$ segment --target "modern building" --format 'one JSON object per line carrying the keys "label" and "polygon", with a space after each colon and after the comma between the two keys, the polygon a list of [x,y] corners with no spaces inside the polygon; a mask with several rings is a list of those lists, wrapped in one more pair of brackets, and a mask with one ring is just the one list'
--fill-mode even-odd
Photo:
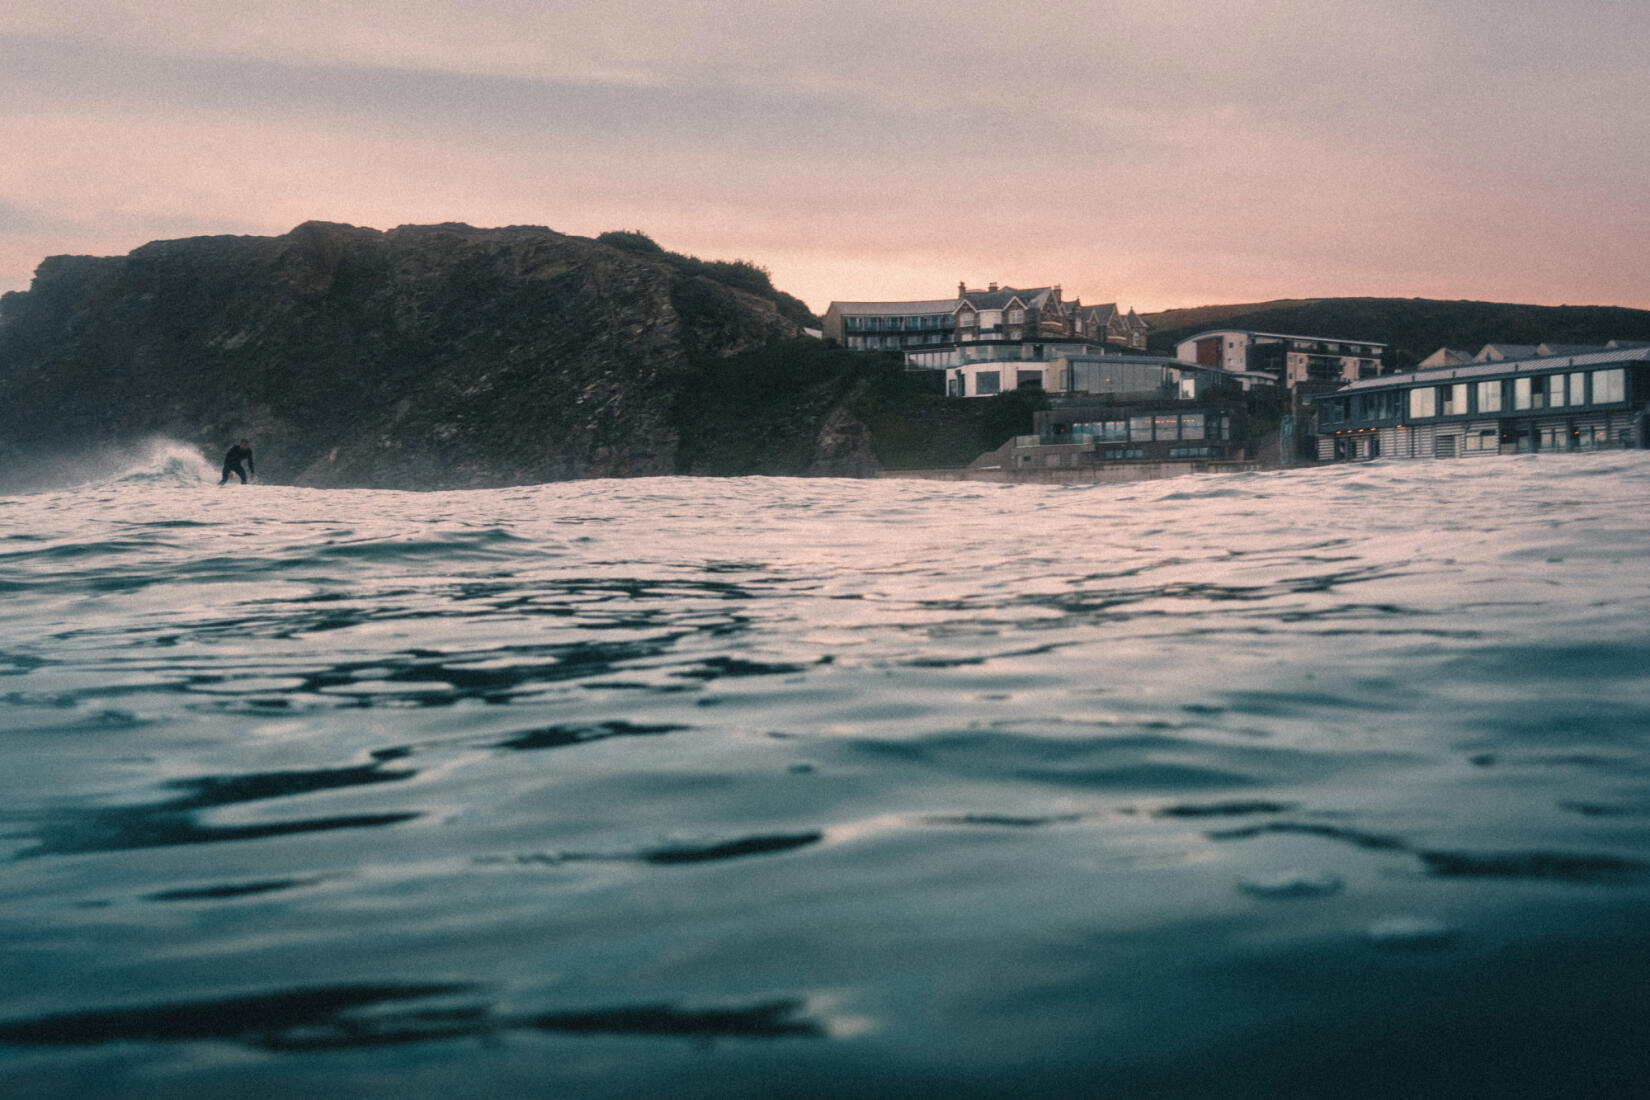
{"label": "modern building", "polygon": [[1624,347],[1571,355],[1544,355],[1417,370],[1407,374],[1358,381],[1310,399],[1316,413],[1318,458],[1325,461],[1375,458],[1439,458],[1650,445],[1650,347]]}
{"label": "modern building", "polygon": [[1052,395],[1126,394],[1169,397],[1179,392],[1180,376],[1186,365],[1165,357],[1108,352],[1092,345],[1066,346],[1045,345],[1044,354],[1038,358],[968,357],[965,352],[963,360],[945,368],[947,395],[959,397],[985,397],[1032,384]]}
{"label": "modern building", "polygon": [[927,345],[952,344],[956,338],[956,315],[961,300],[953,298],[940,300],[897,302],[832,302],[823,318],[822,331],[824,338],[856,350],[903,350]]}
{"label": "modern building", "polygon": [[1020,470],[1093,467],[1134,462],[1141,463],[1229,461],[1243,457],[1244,443],[1232,439],[1232,408],[1216,403],[1193,403],[1147,402],[1068,404],[1034,414],[1035,434],[1015,437],[989,456],[982,456],[983,462]]}
{"label": "modern building", "polygon": [[1203,331],[1178,343],[1175,357],[1187,362],[1228,371],[1264,375],[1293,390],[1305,384],[1338,384],[1379,376],[1387,371],[1388,346],[1379,342],[1229,329]]}

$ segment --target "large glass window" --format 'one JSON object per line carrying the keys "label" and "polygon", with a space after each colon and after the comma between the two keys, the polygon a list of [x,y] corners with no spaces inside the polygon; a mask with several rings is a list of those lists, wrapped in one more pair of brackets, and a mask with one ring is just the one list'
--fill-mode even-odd
{"label": "large glass window", "polygon": [[1532,408],[1532,380],[1527,377],[1514,379],[1514,410],[1528,410]]}
{"label": "large glass window", "polygon": [[1436,416],[1436,400],[1437,392],[1435,387],[1419,387],[1409,390],[1409,417],[1413,419],[1428,418]]}
{"label": "large glass window", "polygon": [[1205,436],[1205,414],[1197,413],[1195,414],[1183,414],[1180,418],[1180,438],[1184,440],[1202,440]]}
{"label": "large glass window", "polygon": [[1131,442],[1143,442],[1152,440],[1153,416],[1135,416],[1129,418],[1129,437]]}
{"label": "large glass window", "polygon": [[1439,414],[1444,416],[1463,415],[1467,412],[1467,383],[1458,383],[1451,385],[1439,387],[1440,405]]}
{"label": "large glass window", "polygon": [[1476,385],[1476,392],[1477,412],[1482,413],[1500,412],[1501,408],[1502,392],[1502,384],[1500,380],[1479,382]]}
{"label": "large glass window", "polygon": [[1568,393],[1568,400],[1570,405],[1575,406],[1583,405],[1587,403],[1585,388],[1586,375],[1583,371],[1569,374]]}
{"label": "large glass window", "polygon": [[1000,393],[1000,371],[981,371],[976,374],[975,391],[977,395],[988,395]]}
{"label": "large glass window", "polygon": [[1174,414],[1155,416],[1154,422],[1155,439],[1159,441],[1171,441],[1178,438],[1179,424],[1179,417]]}
{"label": "large glass window", "polygon": [[1566,384],[1566,376],[1561,374],[1546,376],[1546,403],[1549,408],[1561,408],[1565,406]]}
{"label": "large glass window", "polygon": [[1606,370],[1592,371],[1592,399],[1594,404],[1619,403],[1625,401],[1625,373],[1622,368]]}

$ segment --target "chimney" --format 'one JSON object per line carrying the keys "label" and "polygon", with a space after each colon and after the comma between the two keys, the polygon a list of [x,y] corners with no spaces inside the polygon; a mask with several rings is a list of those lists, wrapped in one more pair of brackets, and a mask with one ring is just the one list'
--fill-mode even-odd
{"label": "chimney", "polygon": [[989,283],[989,288],[988,288],[990,292],[997,292],[999,288],[997,282],[993,281]]}
{"label": "chimney", "polygon": [[958,296],[961,297],[966,296],[966,285],[964,281],[959,281],[958,288]]}

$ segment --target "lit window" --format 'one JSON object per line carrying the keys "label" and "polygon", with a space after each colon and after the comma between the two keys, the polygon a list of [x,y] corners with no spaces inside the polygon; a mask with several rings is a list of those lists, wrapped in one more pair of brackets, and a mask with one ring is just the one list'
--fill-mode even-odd
{"label": "lit window", "polygon": [[1435,387],[1419,387],[1409,390],[1409,415],[1411,419],[1429,418],[1436,415],[1436,403],[1437,391]]}

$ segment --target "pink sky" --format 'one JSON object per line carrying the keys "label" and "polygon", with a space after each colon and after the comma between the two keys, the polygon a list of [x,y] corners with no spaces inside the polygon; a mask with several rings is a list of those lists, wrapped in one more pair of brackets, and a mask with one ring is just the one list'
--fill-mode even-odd
{"label": "pink sky", "polygon": [[406,223],[538,224],[574,234],[640,228],[674,251],[757,262],[818,312],[834,299],[939,298],[958,283],[1062,284],[1068,295],[1149,309],[1285,297],[1371,295],[1650,307],[1644,216],[1650,205],[1650,143],[1645,140],[1650,5],[1620,0],[1364,0],[1050,2],[1017,13],[1009,36],[1000,4],[737,0],[674,9],[650,3],[245,0],[235,6],[200,0],[11,0],[0,20],[0,290],[23,289],[46,254],[120,254],[152,239],[220,233],[278,234],[312,218],[385,228]]}

